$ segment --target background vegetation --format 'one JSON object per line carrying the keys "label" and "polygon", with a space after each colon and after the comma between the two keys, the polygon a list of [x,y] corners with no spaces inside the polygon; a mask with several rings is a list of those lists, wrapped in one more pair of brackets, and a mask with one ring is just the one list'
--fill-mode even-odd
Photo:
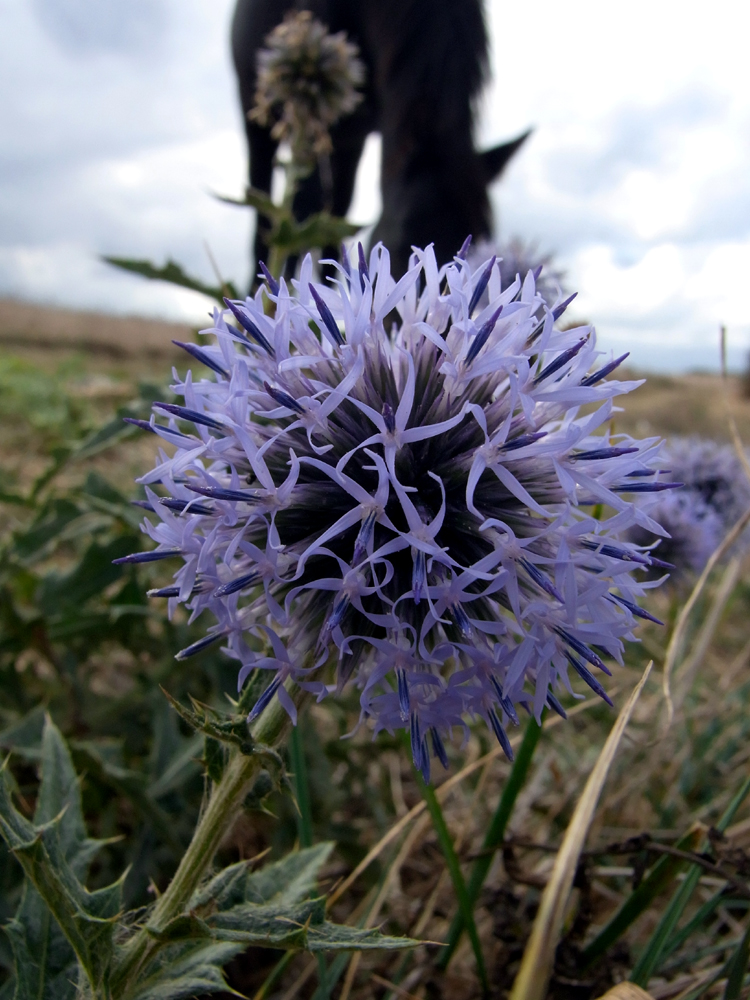
{"label": "background vegetation", "polygon": [[[108,885],[130,865],[123,889],[126,907],[147,906],[166,885],[188,843],[205,794],[204,764],[212,744],[181,721],[159,688],[186,704],[191,697],[225,712],[236,693],[235,666],[212,649],[182,664],[173,654],[203,634],[203,625],[167,620],[163,602],[147,600],[145,591],[166,581],[161,565],[113,566],[111,559],[140,547],[134,477],[150,464],[154,440],[122,423],[123,415],[147,417],[151,400],[168,398],[169,357],[159,360],[17,348],[0,356],[0,740],[20,808],[31,818],[38,795],[42,729],[48,712],[68,741],[80,781],[88,835],[109,840],[92,865],[88,888]],[[718,567],[696,606],[674,676],[675,718],[667,727],[660,673],[674,622],[694,581],[655,592],[649,609],[668,625],[646,625],[609,691],[619,710],[652,658],[656,664],[611,768],[575,877],[549,995],[555,997],[598,997],[617,980],[630,977],[658,999],[746,993],[750,887],[750,809],[744,800],[750,755],[750,574],[742,556]],[[358,716],[356,697],[307,710],[286,757],[298,810],[289,795],[261,781],[220,849],[221,863],[334,841],[319,882],[336,921],[442,943],[456,926],[455,863],[474,892],[471,902],[490,995],[504,997],[512,987],[559,844],[615,716],[598,700],[567,703],[570,719],[549,721],[537,743],[527,734],[515,773],[480,728],[462,749],[451,751],[452,771],[435,775],[436,797],[426,796],[400,743],[361,731],[345,741]],[[228,965],[229,982],[244,995],[375,998],[421,996],[459,1000],[482,995],[475,948],[464,934],[448,963],[445,950],[429,942],[409,952],[344,953],[332,959],[252,948]],[[635,394],[617,423],[638,433],[727,435],[721,387],[710,375],[653,379]],[[22,869],[2,844],[0,851],[0,923],[9,921],[19,905]],[[10,939],[0,933],[1,997],[13,995]],[[732,381],[733,405],[742,432],[750,428],[750,407]],[[350,883],[349,876],[376,847],[376,855]]]}

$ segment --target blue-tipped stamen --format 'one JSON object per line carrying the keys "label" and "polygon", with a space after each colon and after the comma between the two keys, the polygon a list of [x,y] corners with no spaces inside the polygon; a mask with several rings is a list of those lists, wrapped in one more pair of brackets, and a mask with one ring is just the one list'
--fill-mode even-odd
{"label": "blue-tipped stamen", "polygon": [[[181,586],[174,584],[163,588],[152,589],[147,592],[147,596],[151,598],[167,598],[178,597],[181,592]],[[190,592],[190,596],[207,592],[211,586],[211,582],[206,580],[201,580],[199,576],[194,582]]]}
{"label": "blue-tipped stamen", "polygon": [[249,714],[248,718],[248,722],[254,721],[271,701],[281,684],[282,680],[281,676],[278,672],[261,695]]}
{"label": "blue-tipped stamen", "polygon": [[187,481],[185,484],[190,490],[199,494],[213,499],[231,502],[245,502],[250,503],[257,502],[257,495],[248,491],[237,490],[220,487],[209,486]]}
{"label": "blue-tipped stamen", "polygon": [[409,718],[410,712],[410,699],[408,681],[406,672],[403,668],[397,668],[396,671],[398,700],[402,719],[404,721]]}
{"label": "blue-tipped stamen", "polygon": [[510,698],[505,695],[501,686],[498,680],[495,676],[491,675],[490,680],[498,699],[499,704],[505,713],[517,727],[520,723],[514,706]]}
{"label": "blue-tipped stamen", "polygon": [[567,713],[555,695],[551,691],[547,691],[546,703],[548,707],[564,720],[567,720]]}
{"label": "blue-tipped stamen", "polygon": [[273,296],[278,296],[280,289],[279,283],[271,273],[263,261],[259,261],[259,266],[268,287]]}
{"label": "blue-tipped stamen", "polygon": [[420,768],[424,782],[429,785],[431,780],[431,757],[426,735],[422,738],[421,751],[421,768]]}
{"label": "blue-tipped stamen", "polygon": [[597,371],[582,380],[581,386],[592,386],[599,382],[612,372],[623,362],[629,357],[629,351],[618,358],[609,363]]}
{"label": "blue-tipped stamen", "polygon": [[392,434],[396,431],[395,415],[392,407],[387,401],[383,405],[381,412],[386,428],[387,432]]}
{"label": "blue-tipped stamen", "polygon": [[556,321],[561,317],[571,303],[577,296],[578,292],[575,292],[552,310],[552,318]]}
{"label": "blue-tipped stamen", "polygon": [[197,514],[204,516],[213,516],[217,513],[215,509],[208,507],[197,502],[174,498],[160,498],[159,503],[160,505],[178,513],[182,513],[188,508],[188,513]]}
{"label": "blue-tipped stamen", "polygon": [[152,405],[157,409],[172,414],[180,419],[194,423],[203,425],[211,429],[223,431],[227,428],[219,421],[200,412],[175,404],[156,402]]}
{"label": "blue-tipped stamen", "polygon": [[350,600],[347,594],[342,594],[335,599],[332,610],[327,620],[325,627],[325,632],[330,633],[334,629],[340,625],[350,604]]}
{"label": "blue-tipped stamen", "polygon": [[141,419],[129,417],[124,417],[123,422],[137,427],[145,431],[153,433],[157,433],[156,429],[147,421]]}
{"label": "blue-tipped stamen", "polygon": [[472,236],[468,235],[464,241],[456,256],[458,259],[465,260],[471,245],[472,241]]}
{"label": "blue-tipped stamen", "polygon": [[352,560],[352,565],[357,566],[366,554],[368,545],[377,519],[377,515],[375,511],[370,511],[363,520],[355,543]]}
{"label": "blue-tipped stamen", "polygon": [[469,303],[468,312],[469,318],[478,304],[489,282],[493,268],[497,259],[494,254],[482,274],[480,276],[474,289]]}
{"label": "blue-tipped stamen", "polygon": [[613,703],[602,686],[585,665],[567,650],[565,650],[565,655],[568,661],[584,682],[600,697],[610,706],[614,707]]}
{"label": "blue-tipped stamen", "polygon": [[539,264],[532,272],[533,277],[535,282],[537,282],[542,272],[543,268],[543,264]]}
{"label": "blue-tipped stamen", "polygon": [[586,343],[588,338],[583,338],[574,345],[561,353],[558,357],[545,367],[539,375],[535,377],[534,384],[537,385],[566,365],[575,357]]}
{"label": "blue-tipped stamen", "polygon": [[445,770],[450,770],[450,764],[444,743],[437,729],[433,725],[430,729],[430,735],[434,754],[439,760]]}
{"label": "blue-tipped stamen", "polygon": [[506,732],[494,708],[491,708],[488,714],[490,725],[505,755],[511,763],[514,759],[514,752]]}
{"label": "blue-tipped stamen", "polygon": [[281,390],[272,387],[268,382],[264,381],[264,387],[269,396],[280,405],[288,408],[299,414],[305,413],[305,408],[295,399],[289,394]]}
{"label": "blue-tipped stamen", "polygon": [[422,742],[420,730],[419,719],[416,712],[410,712],[410,737],[413,761],[416,769],[422,771]]}
{"label": "blue-tipped stamen", "polygon": [[257,571],[254,571],[237,578],[222,585],[215,590],[212,596],[218,598],[228,596],[256,584],[260,577]]}
{"label": "blue-tipped stamen", "polygon": [[618,603],[630,611],[633,615],[652,622],[661,626],[665,624],[660,620],[634,603],[618,595],[610,593],[609,599]]}
{"label": "blue-tipped stamen", "polygon": [[540,588],[545,592],[561,603],[564,603],[564,599],[550,579],[532,563],[527,558],[521,558],[519,561],[529,575]]}
{"label": "blue-tipped stamen", "polygon": [[573,454],[569,457],[571,461],[584,461],[605,460],[622,456],[638,452],[638,447],[626,447],[614,447],[595,449]]}
{"label": "blue-tipped stamen", "polygon": [[314,300],[322,321],[336,344],[341,347],[344,343],[344,339],[334,318],[329,308],[324,301],[313,285],[309,282],[308,286]]}
{"label": "blue-tipped stamen", "polygon": [[175,659],[181,661],[192,657],[217,641],[226,637],[224,632],[217,632],[206,636],[190,645],[176,654]]}
{"label": "blue-tipped stamen", "polygon": [[172,585],[167,587],[148,590],[146,595],[150,598],[170,598],[179,596],[181,589],[178,585]]}
{"label": "blue-tipped stamen", "polygon": [[501,450],[506,451],[510,451],[522,448],[535,442],[546,436],[548,432],[544,431],[534,433],[521,435],[518,437],[509,441],[502,445]]}
{"label": "blue-tipped stamen", "polygon": [[343,241],[341,247],[341,263],[348,280],[351,281],[351,266],[346,245]]}
{"label": "blue-tipped stamen", "polygon": [[172,343],[182,348],[199,362],[223,377],[229,379],[229,372],[205,351],[196,345],[175,340]]}
{"label": "blue-tipped stamen", "polygon": [[591,540],[581,540],[582,547],[608,557],[618,559],[622,561],[636,563],[645,567],[655,567],[667,569],[674,569],[674,565],[659,559],[650,554],[645,554],[624,549],[605,543],[601,544]]}
{"label": "blue-tipped stamen", "polygon": [[421,599],[426,593],[427,584],[426,577],[426,555],[421,549],[417,549],[413,558],[413,563],[412,586],[414,603],[419,604]]}
{"label": "blue-tipped stamen", "polygon": [[670,483],[642,483],[618,484],[608,487],[612,492],[625,493],[639,493],[660,492],[682,487],[685,484],[678,482],[672,482]]}
{"label": "blue-tipped stamen", "polygon": [[483,326],[476,335],[470,346],[465,359],[465,364],[468,368],[476,358],[486,343],[490,336],[503,309],[502,304]]}
{"label": "blue-tipped stamen", "polygon": [[174,548],[165,550],[154,550],[134,553],[112,560],[113,564],[118,565],[145,563],[158,561],[164,559],[183,555],[183,550]]}
{"label": "blue-tipped stamen", "polygon": [[460,602],[456,602],[451,606],[450,610],[453,616],[454,621],[464,639],[469,639],[474,635],[474,630],[470,620],[465,610]]}
{"label": "blue-tipped stamen", "polygon": [[358,269],[359,273],[361,290],[364,292],[365,286],[365,280],[369,281],[370,279],[369,272],[362,243],[358,242]]}
{"label": "blue-tipped stamen", "polygon": [[591,664],[601,670],[610,677],[612,673],[606,666],[600,657],[581,641],[564,629],[556,626],[553,630],[576,652]]}
{"label": "blue-tipped stamen", "polygon": [[238,305],[227,298],[223,298],[227,307],[250,336],[271,358],[275,357],[275,351],[258,327],[250,317],[244,307]]}

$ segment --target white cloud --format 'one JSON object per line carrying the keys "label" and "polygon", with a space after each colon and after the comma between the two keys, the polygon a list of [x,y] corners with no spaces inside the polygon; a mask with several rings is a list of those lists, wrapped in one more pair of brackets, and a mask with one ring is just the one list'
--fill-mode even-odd
{"label": "white cloud", "polygon": [[[736,29],[736,0],[714,0],[709,17],[696,0],[631,0],[626,10],[594,0],[538,0],[533,6],[487,0],[495,75],[486,97],[477,135],[485,147],[534,125],[537,130],[493,193],[502,235],[516,234],[553,253],[581,294],[576,309],[597,325],[605,347],[632,343],[640,364],[666,366],[715,365],[715,329],[728,322],[733,356],[739,364],[750,341],[750,302],[744,288],[750,262],[750,106],[744,33]],[[207,240],[225,276],[246,282],[251,222],[250,215],[215,202],[208,190],[239,193],[245,180],[245,151],[227,40],[233,0],[135,0],[103,4],[98,0],[6,0],[0,7],[0,31],[6,40],[0,74],[0,292],[68,304],[185,317],[202,312],[205,303],[193,295],[110,271],[95,259],[100,252],[162,260],[170,255],[206,279],[212,275],[202,243]],[[370,139],[359,173],[351,218],[371,222],[377,215],[378,141]]]}

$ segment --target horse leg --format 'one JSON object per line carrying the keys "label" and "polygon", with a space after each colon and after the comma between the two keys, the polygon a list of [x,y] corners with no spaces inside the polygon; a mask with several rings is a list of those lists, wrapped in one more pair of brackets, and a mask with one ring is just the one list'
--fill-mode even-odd
{"label": "horse leg", "polygon": [[[270,194],[277,143],[272,138],[269,130],[247,121],[246,130],[249,152],[249,177],[251,186]],[[255,235],[253,245],[253,254],[255,273],[250,282],[251,288],[255,287],[259,262],[267,262],[269,253],[268,236],[270,229],[270,222],[267,217],[257,212]]]}
{"label": "horse leg", "polygon": [[[278,144],[270,137],[270,131],[248,120],[248,113],[254,107],[257,76],[256,56],[267,35],[282,19],[294,0],[237,0],[232,21],[231,36],[232,53],[238,84],[240,104],[249,152],[249,179],[252,186],[270,194],[274,159]],[[268,220],[258,215],[251,256],[256,270],[259,260],[267,260],[268,252],[267,236],[269,227]],[[252,289],[257,282],[253,276],[250,283]]]}

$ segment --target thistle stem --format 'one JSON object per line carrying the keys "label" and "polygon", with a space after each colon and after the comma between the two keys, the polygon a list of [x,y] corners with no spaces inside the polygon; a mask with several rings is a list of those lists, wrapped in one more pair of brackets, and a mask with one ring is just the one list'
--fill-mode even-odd
{"label": "thistle stem", "polygon": [[[220,782],[214,785],[209,801],[198,823],[192,839],[168,888],[156,903],[146,923],[122,948],[112,980],[112,995],[114,999],[126,996],[129,988],[136,980],[144,966],[161,945],[152,934],[163,931],[170,921],[181,914],[209,868],[220,843],[235,821],[252,779],[263,768],[263,754],[244,755],[238,751],[233,751]],[[262,713],[252,733],[254,742],[274,747],[281,741],[289,718],[275,697]]]}

